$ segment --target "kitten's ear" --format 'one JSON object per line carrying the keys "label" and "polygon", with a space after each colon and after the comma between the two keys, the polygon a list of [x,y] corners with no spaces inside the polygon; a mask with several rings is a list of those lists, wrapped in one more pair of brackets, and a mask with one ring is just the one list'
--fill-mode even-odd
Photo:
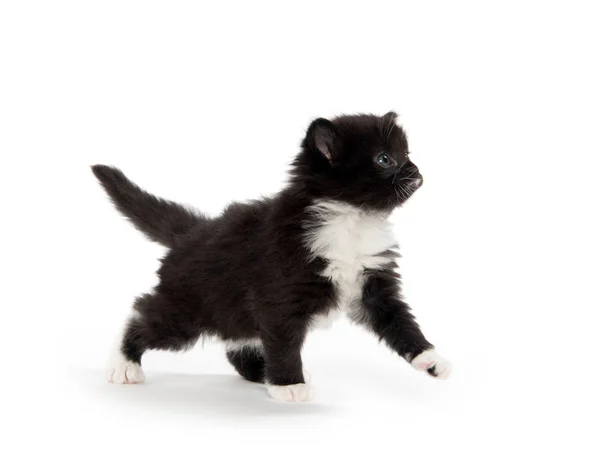
{"label": "kitten's ear", "polygon": [[384,124],[388,125],[392,123],[395,123],[398,117],[398,114],[394,111],[390,111],[387,113],[382,117],[384,121]]}
{"label": "kitten's ear", "polygon": [[329,162],[333,164],[336,158],[336,140],[338,135],[334,124],[329,120],[322,118],[318,118],[312,122],[307,131],[306,142],[309,148],[325,157]]}
{"label": "kitten's ear", "polygon": [[398,117],[397,113],[393,111],[390,111],[383,116],[379,118],[378,123],[378,127],[381,135],[384,140],[387,141],[390,135],[394,129],[397,124],[396,121]]}

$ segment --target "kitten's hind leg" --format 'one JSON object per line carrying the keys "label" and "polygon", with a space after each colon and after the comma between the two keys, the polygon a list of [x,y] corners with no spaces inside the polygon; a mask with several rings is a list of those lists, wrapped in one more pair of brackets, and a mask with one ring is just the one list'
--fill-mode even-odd
{"label": "kitten's hind leg", "polygon": [[144,382],[145,376],[141,367],[141,357],[145,349],[141,344],[137,344],[137,348],[133,348],[135,341],[135,337],[132,332],[133,328],[139,324],[140,314],[134,309],[125,324],[123,331],[116,344],[109,361],[107,376],[108,381],[117,384],[134,384]]}
{"label": "kitten's hind leg", "polygon": [[144,382],[144,374],[141,368],[141,357],[147,349],[158,349],[178,351],[187,348],[198,339],[201,328],[191,322],[188,313],[161,294],[143,294],[135,302],[132,313],[125,325],[122,335],[110,361],[108,375],[109,382],[120,384],[132,384]]}
{"label": "kitten's hind leg", "polygon": [[263,383],[265,376],[265,360],[261,348],[256,346],[242,346],[240,347],[227,347],[227,358],[241,376],[245,379],[252,382]]}

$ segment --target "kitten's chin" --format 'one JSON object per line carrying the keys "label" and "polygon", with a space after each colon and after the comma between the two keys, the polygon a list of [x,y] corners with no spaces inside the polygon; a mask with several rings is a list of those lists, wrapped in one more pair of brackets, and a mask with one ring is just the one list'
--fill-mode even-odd
{"label": "kitten's chin", "polygon": [[419,175],[419,177],[411,180],[403,185],[399,185],[395,187],[395,190],[397,198],[397,207],[401,206],[406,203],[423,184],[423,179]]}

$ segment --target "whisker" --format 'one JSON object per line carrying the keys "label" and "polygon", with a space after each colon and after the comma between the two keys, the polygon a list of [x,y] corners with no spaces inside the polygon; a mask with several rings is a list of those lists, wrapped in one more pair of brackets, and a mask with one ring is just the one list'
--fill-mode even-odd
{"label": "whisker", "polygon": [[411,193],[408,188],[401,186],[400,189],[401,187],[407,199],[411,196]]}
{"label": "whisker", "polygon": [[397,198],[399,201],[401,200],[400,195],[396,186],[394,186],[394,190]]}

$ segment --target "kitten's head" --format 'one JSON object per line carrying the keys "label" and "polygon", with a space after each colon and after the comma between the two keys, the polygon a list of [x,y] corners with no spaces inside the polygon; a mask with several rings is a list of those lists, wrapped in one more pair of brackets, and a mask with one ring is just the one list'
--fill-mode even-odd
{"label": "kitten's head", "polygon": [[397,114],[392,111],[383,116],[365,115],[339,116],[331,121],[321,118],[312,122],[302,143],[302,150],[294,162],[293,175],[295,180],[303,183],[312,196],[345,202],[365,209],[389,211],[402,204],[422,185],[423,179],[418,169],[409,158],[408,145],[404,131],[396,124]]}

